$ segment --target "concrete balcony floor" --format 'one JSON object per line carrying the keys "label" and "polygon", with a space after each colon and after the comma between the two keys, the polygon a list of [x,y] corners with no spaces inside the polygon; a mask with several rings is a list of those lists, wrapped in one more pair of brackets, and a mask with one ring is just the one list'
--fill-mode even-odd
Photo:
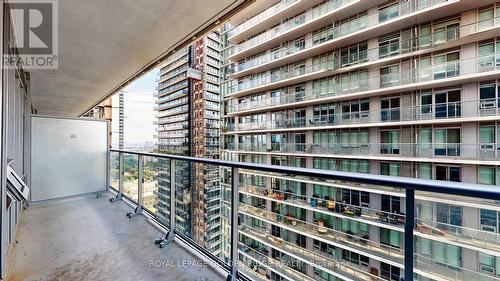
{"label": "concrete balcony floor", "polygon": [[[31,205],[23,214],[16,236],[17,243],[13,249],[13,257],[7,280],[176,280],[203,281],[224,280],[225,278],[178,244],[172,243],[161,249],[154,245],[154,240],[165,235],[140,215],[129,220],[125,214],[132,211],[131,207],[122,201],[111,203],[108,200],[110,193],[105,193],[99,199],[92,195]],[[151,261],[163,262],[164,266],[151,266]],[[194,262],[199,262],[197,266],[192,266]]]}

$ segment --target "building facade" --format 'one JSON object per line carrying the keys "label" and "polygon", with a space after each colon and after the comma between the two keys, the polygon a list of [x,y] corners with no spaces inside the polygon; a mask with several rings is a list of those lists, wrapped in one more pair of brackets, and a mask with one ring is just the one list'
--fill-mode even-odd
{"label": "building facade", "polygon": [[[233,19],[222,34],[225,47],[222,52],[224,62],[222,91],[223,95],[222,155],[224,159],[280,165],[490,185],[494,189],[500,185],[500,37],[500,3],[487,0],[335,0],[325,1],[303,0],[284,0],[268,4],[244,19]],[[401,280],[403,275],[404,229],[404,190],[365,186],[296,177],[240,171],[240,238],[239,257],[242,271],[253,279],[292,280]],[[435,194],[417,194],[415,242],[415,279],[420,280],[500,280],[500,206],[498,202],[446,197]],[[222,171],[223,205],[228,204],[230,191],[227,171]],[[223,236],[227,239],[229,221],[223,217]],[[228,247],[223,245],[223,252],[227,257]]]}
{"label": "building facade", "polygon": [[[157,98],[157,140],[157,152],[163,153],[215,159],[219,159],[220,111],[219,69],[220,65],[220,34],[214,31],[174,54],[163,63],[159,73]],[[200,164],[192,164],[181,161],[176,161],[176,226],[179,231],[218,257],[220,250],[220,201],[219,172],[218,168]],[[158,178],[158,201],[155,207],[158,216],[168,222],[170,199],[169,163],[161,163]]]}

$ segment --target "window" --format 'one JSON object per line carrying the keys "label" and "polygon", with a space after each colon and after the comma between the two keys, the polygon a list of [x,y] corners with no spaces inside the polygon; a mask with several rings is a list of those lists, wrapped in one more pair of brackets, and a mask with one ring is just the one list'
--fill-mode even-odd
{"label": "window", "polygon": [[367,61],[368,57],[367,56],[368,44],[366,41],[351,46],[345,47],[340,50],[340,56],[341,66],[343,67],[356,64]]}
{"label": "window", "polygon": [[497,257],[482,253],[479,253],[479,271],[488,274],[499,276],[500,274],[500,257]]}
{"label": "window", "polygon": [[496,66],[495,61],[495,41],[490,42],[479,45],[478,50],[479,61],[478,62],[479,71],[481,72],[494,70]]}
{"label": "window", "polygon": [[313,110],[313,122],[315,125],[324,124],[333,124],[335,120],[335,115],[336,104],[324,104],[319,106],[315,106]]}
{"label": "window", "polygon": [[342,202],[351,205],[358,206],[369,207],[370,201],[370,196],[369,192],[347,189],[339,189],[340,195],[341,193]]}
{"label": "window", "polygon": [[395,3],[379,9],[379,23],[381,23],[387,21],[391,19],[399,16],[399,4],[400,3],[396,2]]}
{"label": "window", "polygon": [[279,151],[286,150],[286,136],[282,134],[272,134],[271,137],[271,150],[275,151]]}
{"label": "window", "polygon": [[401,212],[401,201],[400,197],[382,194],[381,197],[381,210],[385,212],[392,213],[400,214]]}
{"label": "window", "polygon": [[420,174],[420,178],[425,179],[432,179],[432,164],[430,163],[421,163],[420,166],[420,171],[419,169]]}
{"label": "window", "polygon": [[496,115],[497,99],[497,95],[496,91],[497,87],[495,82],[487,82],[485,83],[481,83],[479,87],[480,99],[480,108],[482,112],[486,115],[489,110],[495,113]]}
{"label": "window", "polygon": [[340,78],[341,80],[341,90],[343,93],[348,92],[358,92],[360,91],[368,88],[368,71],[366,70],[361,70],[359,71],[342,74]]}
{"label": "window", "polygon": [[342,119],[344,120],[355,119],[363,118],[367,118],[369,113],[369,101],[368,99],[365,99],[361,100],[357,100],[347,101],[342,103]]}
{"label": "window", "polygon": [[399,65],[394,65],[386,67],[380,69],[380,86],[381,88],[390,87],[396,86],[400,84],[400,76]]}
{"label": "window", "polygon": [[460,182],[461,180],[461,168],[459,167],[450,166],[436,165],[435,168],[435,174],[436,180],[449,181]]}
{"label": "window", "polygon": [[296,85],[294,88],[295,98],[295,102],[302,101],[305,99],[305,94],[306,96],[305,89],[305,85],[303,84],[299,85]]}
{"label": "window", "polygon": [[317,30],[313,32],[313,45],[319,44],[333,39],[334,37],[334,28],[333,24]]}
{"label": "window", "polygon": [[348,159],[342,159],[341,162],[341,167],[342,171],[347,172],[369,173],[369,161],[367,160],[362,160],[352,159],[354,160]]}
{"label": "window", "polygon": [[296,127],[305,127],[306,123],[306,110],[304,109],[300,109],[302,110],[295,110],[294,113],[294,124],[292,124]]}
{"label": "window", "polygon": [[494,26],[494,23],[495,11],[493,7],[489,7],[485,9],[483,9],[478,11],[478,22],[479,20],[478,29],[481,31],[489,28]]}
{"label": "window", "polygon": [[448,20],[444,22],[434,24],[433,26],[434,44],[442,44],[448,41],[456,39],[460,36],[459,35],[460,18],[449,20]]}
{"label": "window", "polygon": [[[298,152],[305,152],[306,150],[306,135],[305,133],[303,134],[295,134],[294,138],[295,144],[295,151]],[[305,164],[305,161],[304,162]]]}
{"label": "window", "polygon": [[462,226],[462,207],[443,203],[436,203],[436,219],[439,224],[439,228],[444,229],[457,233],[461,233],[462,229],[459,227],[453,227],[456,226]]}
{"label": "window", "polygon": [[313,57],[313,63],[312,61],[313,67],[313,71],[317,71],[321,70],[330,69],[334,67],[334,54],[333,52],[329,52],[318,56]]}
{"label": "window", "polygon": [[293,49],[292,53],[305,49],[305,38],[301,38],[296,40],[293,42]]}
{"label": "window", "polygon": [[418,244],[420,245],[418,249],[422,255],[430,257],[437,262],[445,266],[461,267],[462,263],[462,253],[461,248],[456,246],[436,241],[429,240],[424,238],[418,238]]}
{"label": "window", "polygon": [[335,94],[336,85],[334,77],[328,77],[326,78],[319,79],[313,81],[313,93],[314,97],[319,97],[325,95],[330,95]]}
{"label": "window", "polygon": [[294,76],[297,76],[304,75],[306,70],[305,63],[306,62],[299,62],[294,64]]}
{"label": "window", "polygon": [[400,176],[400,163],[389,163],[384,162],[380,163],[380,173],[381,175],[396,176]]}
{"label": "window", "polygon": [[386,280],[397,281],[401,280],[401,271],[398,267],[387,264],[383,262],[380,262],[380,277],[381,277]]}
{"label": "window", "polygon": [[392,121],[399,121],[400,119],[400,98],[398,97],[395,97],[391,98],[385,98],[381,100],[381,119],[383,122]]}
{"label": "window", "polygon": [[496,180],[496,176],[495,167],[491,166],[479,166],[478,169],[478,183],[480,184],[495,185],[497,181]]}
{"label": "window", "polygon": [[399,32],[394,34],[393,34],[382,37],[379,38],[379,58],[382,58],[399,54],[400,50],[400,36]]}
{"label": "window", "polygon": [[338,171],[339,169],[338,159],[324,158],[313,157],[313,168],[317,169],[321,169]]}
{"label": "window", "polygon": [[343,259],[349,262],[359,265],[368,266],[369,264],[369,258],[365,256],[359,254],[343,249],[342,250],[342,259]]}
{"label": "window", "polygon": [[496,211],[492,210],[482,209],[480,211],[480,229],[486,231],[490,232],[499,233],[500,231],[499,227],[500,225],[500,213]]}
{"label": "window", "polygon": [[435,118],[455,118],[461,116],[461,90],[450,90],[446,91],[435,92]]}
{"label": "window", "polygon": [[434,63],[433,67],[434,71],[434,79],[442,79],[447,78],[454,77],[459,75],[460,65],[459,61],[460,57],[460,53],[458,52],[454,52],[441,55],[434,56]]}
{"label": "window", "polygon": [[380,243],[389,246],[397,248],[401,248],[401,234],[399,231],[387,229],[385,228],[380,228]]}
{"label": "window", "polygon": [[435,128],[434,131],[434,154],[437,156],[460,156],[461,130],[458,128]]}
{"label": "window", "polygon": [[400,152],[400,131],[398,130],[391,130],[389,131],[381,131],[381,154],[399,154]]}

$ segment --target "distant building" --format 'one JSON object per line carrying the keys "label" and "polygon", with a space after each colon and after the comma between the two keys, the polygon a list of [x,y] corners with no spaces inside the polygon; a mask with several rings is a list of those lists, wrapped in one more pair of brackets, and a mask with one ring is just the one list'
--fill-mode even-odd
{"label": "distant building", "polygon": [[[221,46],[219,33],[214,31],[174,54],[164,62],[160,69],[158,81],[157,104],[157,135],[157,152],[163,153],[215,159],[219,159],[220,111],[220,91],[219,87],[220,50]],[[176,207],[177,229],[216,256],[220,255],[220,203],[219,172],[218,167],[213,167],[201,164],[191,165],[185,162],[177,161],[176,166]],[[158,176],[158,202],[155,206],[159,217],[167,220],[169,213],[170,183],[167,169],[163,169]],[[162,163],[161,167],[167,167],[169,163]]]}

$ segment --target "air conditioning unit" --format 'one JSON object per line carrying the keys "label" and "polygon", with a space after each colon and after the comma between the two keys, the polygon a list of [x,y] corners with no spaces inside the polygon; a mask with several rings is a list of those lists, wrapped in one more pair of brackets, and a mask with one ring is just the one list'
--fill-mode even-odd
{"label": "air conditioning unit", "polygon": [[493,100],[489,101],[485,101],[481,102],[480,107],[482,109],[491,108],[495,108],[496,106],[496,102]]}

